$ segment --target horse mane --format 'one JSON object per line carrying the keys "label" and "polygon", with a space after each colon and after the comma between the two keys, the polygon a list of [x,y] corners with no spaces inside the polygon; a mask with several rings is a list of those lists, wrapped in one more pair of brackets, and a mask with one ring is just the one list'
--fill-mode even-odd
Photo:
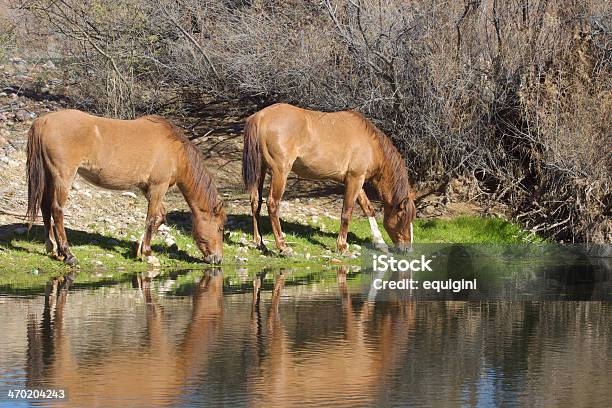
{"label": "horse mane", "polygon": [[355,111],[349,111],[349,113],[359,120],[365,128],[367,132],[373,136],[380,146],[384,159],[382,163],[382,175],[381,180],[383,190],[390,192],[392,199],[392,204],[397,205],[403,200],[411,194],[411,187],[405,162],[401,155],[389,137],[387,136],[362,114]]}
{"label": "horse mane", "polygon": [[196,199],[211,211],[218,203],[218,196],[213,177],[208,170],[205,165],[202,155],[195,145],[186,137],[181,129],[169,121],[162,117],[155,115],[143,117],[150,121],[164,125],[169,131],[168,135],[173,140],[181,143],[186,159],[188,163],[187,170],[190,174],[189,181],[185,186]]}

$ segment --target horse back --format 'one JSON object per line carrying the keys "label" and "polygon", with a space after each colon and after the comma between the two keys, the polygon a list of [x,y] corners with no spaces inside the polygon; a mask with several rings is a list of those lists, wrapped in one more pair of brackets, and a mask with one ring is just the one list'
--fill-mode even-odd
{"label": "horse back", "polygon": [[275,104],[260,111],[252,118],[257,122],[259,142],[262,146],[263,156],[268,165],[291,166],[292,171],[302,177],[321,180],[329,179],[342,182],[348,173],[363,174],[368,179],[376,169],[380,160],[379,149],[371,127],[364,124],[365,117],[350,111],[332,112],[327,113],[303,109],[287,104]]}
{"label": "horse back", "polygon": [[177,150],[181,145],[172,135],[172,130],[168,122],[157,118],[141,118],[133,120],[121,120],[99,117],[76,110],[62,110],[40,117],[41,138],[47,156],[58,169],[60,173],[69,173],[76,170],[91,183],[110,189],[128,189],[148,183],[151,178],[167,178],[169,172],[174,172],[177,165]]}

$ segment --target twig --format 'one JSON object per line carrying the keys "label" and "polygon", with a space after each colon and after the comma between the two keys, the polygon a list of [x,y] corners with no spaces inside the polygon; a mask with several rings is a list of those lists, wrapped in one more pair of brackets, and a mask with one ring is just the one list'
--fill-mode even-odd
{"label": "twig", "polygon": [[200,138],[206,137],[213,133],[215,130],[216,129],[212,129],[208,131],[208,132],[203,135],[198,135],[188,138],[192,141]]}

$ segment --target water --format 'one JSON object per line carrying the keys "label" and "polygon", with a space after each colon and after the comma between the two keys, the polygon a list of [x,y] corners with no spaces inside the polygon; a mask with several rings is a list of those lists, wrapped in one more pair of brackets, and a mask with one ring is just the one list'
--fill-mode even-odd
{"label": "water", "polygon": [[[344,269],[316,271],[269,271],[262,273],[212,270],[178,272],[171,275],[134,274],[129,281],[95,287],[71,281],[73,275],[50,281],[45,293],[35,296],[0,295],[0,326],[3,332],[0,353],[0,405],[117,406],[328,406],[610,406],[612,382],[611,302],[605,301],[492,301],[390,300],[370,302],[362,289],[363,274]],[[9,390],[63,388],[69,397],[62,401],[17,401],[7,398]]]}

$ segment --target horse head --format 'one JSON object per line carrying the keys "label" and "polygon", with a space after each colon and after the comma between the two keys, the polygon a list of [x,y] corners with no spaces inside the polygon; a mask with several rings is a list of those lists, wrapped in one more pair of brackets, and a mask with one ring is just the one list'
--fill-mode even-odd
{"label": "horse head", "polygon": [[223,252],[224,225],[227,217],[223,206],[223,202],[219,201],[212,210],[204,211],[194,211],[192,235],[196,244],[204,256],[204,262],[212,264],[219,264],[222,262]]}
{"label": "horse head", "polygon": [[410,192],[407,197],[398,203],[385,208],[384,221],[384,228],[388,233],[393,242],[399,250],[404,251],[411,248],[413,240],[413,221],[416,217],[416,207],[414,202],[415,196],[415,192]]}

